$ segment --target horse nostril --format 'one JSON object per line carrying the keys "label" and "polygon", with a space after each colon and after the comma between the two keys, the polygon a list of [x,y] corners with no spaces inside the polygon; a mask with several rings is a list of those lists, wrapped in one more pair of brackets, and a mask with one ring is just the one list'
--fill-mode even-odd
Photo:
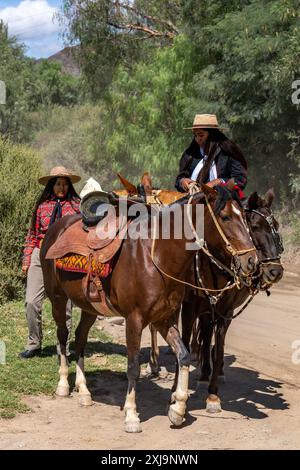
{"label": "horse nostril", "polygon": [[272,280],[276,279],[281,276],[282,276],[282,274],[281,270],[279,270],[275,268],[269,271],[270,275],[270,277]]}
{"label": "horse nostril", "polygon": [[248,268],[250,269],[254,269],[255,265],[255,262],[253,257],[251,255],[248,259]]}

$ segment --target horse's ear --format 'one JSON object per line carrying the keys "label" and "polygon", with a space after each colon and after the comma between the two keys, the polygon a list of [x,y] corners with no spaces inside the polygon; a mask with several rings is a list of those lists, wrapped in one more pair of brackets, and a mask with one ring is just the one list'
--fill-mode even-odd
{"label": "horse's ear", "polygon": [[152,189],[152,179],[149,172],[145,172],[142,177],[141,180],[141,184],[143,184],[145,186],[151,186]]}
{"label": "horse's ear", "polygon": [[266,206],[270,208],[274,200],[275,196],[274,189],[272,188],[268,190],[264,196],[264,202]]}
{"label": "horse's ear", "polygon": [[215,198],[217,194],[217,191],[209,186],[205,184],[202,184],[201,187],[201,191],[207,196],[211,198],[213,197]]}
{"label": "horse's ear", "polygon": [[153,190],[152,183],[152,179],[149,172],[145,172],[142,177],[141,180],[141,184],[144,186],[146,194],[149,195],[153,194],[152,193],[152,188]]}
{"label": "horse's ear", "polygon": [[128,194],[131,195],[137,195],[138,193],[136,186],[131,183],[127,180],[120,174],[118,172],[117,176],[119,177],[120,181],[125,188]]}
{"label": "horse's ear", "polygon": [[259,206],[259,201],[260,199],[257,192],[253,192],[249,197],[247,202],[247,206],[249,210],[256,210]]}

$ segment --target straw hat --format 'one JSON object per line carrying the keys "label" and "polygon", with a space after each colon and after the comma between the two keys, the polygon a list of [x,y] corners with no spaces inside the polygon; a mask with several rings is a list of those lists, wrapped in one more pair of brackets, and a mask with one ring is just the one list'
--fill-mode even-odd
{"label": "straw hat", "polygon": [[72,173],[72,172],[66,169],[66,168],[62,166],[58,166],[51,169],[50,174],[39,178],[38,181],[41,184],[45,186],[47,185],[48,181],[54,178],[61,177],[67,177],[72,183],[76,183],[80,181],[81,177]]}
{"label": "straw hat", "polygon": [[221,128],[218,123],[216,115],[212,114],[196,114],[194,119],[193,126],[191,127],[183,128],[186,129],[215,129],[224,130],[224,128]]}

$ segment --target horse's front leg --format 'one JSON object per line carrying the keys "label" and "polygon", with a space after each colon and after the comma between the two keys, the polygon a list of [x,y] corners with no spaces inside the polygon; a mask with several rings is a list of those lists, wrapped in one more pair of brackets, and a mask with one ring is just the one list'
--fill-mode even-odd
{"label": "horse's front leg", "polygon": [[200,314],[199,319],[199,324],[200,332],[198,331],[199,352],[200,350],[199,358],[200,372],[199,381],[201,383],[208,383],[211,373],[210,357],[211,353],[211,344],[213,333],[213,324],[211,318],[211,313],[206,314]]}
{"label": "horse's front leg", "polygon": [[136,408],[136,383],[139,377],[140,371],[139,358],[142,330],[143,329],[142,318],[137,314],[134,313],[126,318],[126,337],[127,345],[128,365],[127,369],[128,385],[126,399],[124,407],[125,413],[125,431],[129,433],[137,433],[142,431]]}
{"label": "horse's front leg", "polygon": [[187,349],[184,345],[179,333],[178,327],[167,322],[156,323],[155,326],[168,344],[169,344],[176,356],[178,365],[178,374],[176,388],[172,395],[171,402],[168,413],[170,421],[176,426],[180,426],[182,424],[185,414],[186,408],[186,404],[188,397],[188,383],[189,375],[190,355]]}
{"label": "horse's front leg", "polygon": [[[223,357],[222,364],[219,371],[219,382],[224,383],[225,383],[224,363],[224,349],[223,352]],[[231,321],[226,321],[225,325],[224,340],[224,346],[225,344],[225,338],[229,327],[231,323]],[[232,312],[231,310],[230,315],[233,315],[233,311]],[[213,355],[213,350],[212,353]]]}
{"label": "horse's front leg", "polygon": [[225,338],[228,327],[228,325],[223,319],[219,319],[217,326],[217,331],[215,341],[212,357],[213,369],[208,389],[209,394],[206,403],[206,411],[209,413],[216,413],[222,411],[220,398],[218,396],[218,378],[223,367],[224,353]]}
{"label": "horse's front leg", "polygon": [[87,341],[89,331],[91,327],[94,323],[96,319],[96,315],[90,314],[82,310],[81,318],[75,333],[75,346],[76,368],[76,372],[75,387],[77,388],[79,396],[79,401],[80,405],[84,406],[88,406],[92,405],[91,395],[87,387],[85,375],[84,370],[84,351]]}

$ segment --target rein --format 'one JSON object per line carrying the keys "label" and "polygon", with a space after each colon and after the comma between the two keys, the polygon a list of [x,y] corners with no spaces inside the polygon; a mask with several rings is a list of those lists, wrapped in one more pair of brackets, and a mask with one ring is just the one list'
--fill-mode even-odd
{"label": "rein", "polygon": [[[251,213],[255,213],[264,218],[268,224],[271,230],[272,237],[277,250],[277,257],[273,258],[265,258],[259,261],[261,265],[269,265],[267,264],[277,265],[281,266],[280,259],[280,255],[283,251],[283,247],[281,238],[279,233],[275,228],[272,215],[267,216],[259,211],[255,210],[245,209],[246,212]],[[242,313],[250,303],[260,290],[266,290],[267,295],[271,295],[268,289],[263,289],[253,288],[250,296],[248,299],[238,312],[229,317],[224,316],[219,312],[216,314],[226,321],[230,321],[234,319]],[[216,305],[221,298],[223,294],[222,292],[216,296],[211,295],[207,290],[205,293],[210,303],[212,318],[215,323],[215,309]],[[203,286],[203,282],[200,275],[199,266],[196,264],[197,281]],[[253,277],[259,277],[260,273],[259,275]],[[198,252],[196,256],[198,256]]]}
{"label": "rein", "polygon": [[[154,254],[156,237],[157,227],[157,216],[153,218],[154,224],[154,230],[151,251],[151,259],[156,268],[165,276],[179,283],[189,286],[196,290],[211,292],[219,292],[220,294],[235,287],[239,289],[241,288],[240,282],[238,278],[234,265],[233,270],[228,268],[215,258],[204,245],[204,240],[199,238],[193,224],[190,209],[192,204],[191,203],[195,193],[195,185],[190,191],[191,194],[187,204],[188,208],[188,221],[196,243],[199,247],[219,268],[224,270],[230,274],[234,278],[234,282],[228,286],[228,282],[225,287],[220,289],[210,289],[201,287],[174,277],[167,273],[161,268],[157,264],[154,259]],[[255,250],[252,248],[241,250],[235,250],[231,245],[218,222],[216,218],[206,195],[205,196],[205,200],[211,216],[215,224],[218,231],[225,243],[227,251],[234,257]]]}
{"label": "rein", "polygon": [[219,233],[225,243],[227,251],[234,257],[236,256],[245,254],[255,250],[255,248],[254,247],[245,249],[243,250],[235,250],[230,243],[223,231],[212,209],[210,204],[209,204],[207,196],[205,194],[205,199],[210,213],[212,218]]}

